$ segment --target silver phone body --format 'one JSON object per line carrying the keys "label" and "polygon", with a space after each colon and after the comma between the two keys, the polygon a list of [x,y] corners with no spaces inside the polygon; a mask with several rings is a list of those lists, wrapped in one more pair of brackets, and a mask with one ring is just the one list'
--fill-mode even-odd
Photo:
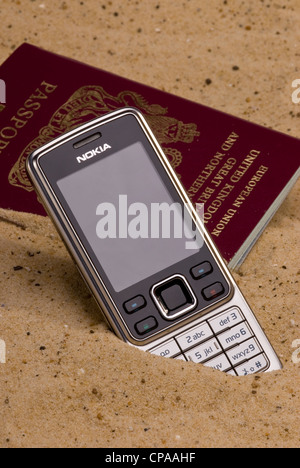
{"label": "silver phone body", "polygon": [[[96,119],[60,137],[31,154],[27,162],[27,171],[39,196],[73,258],[81,274],[94,296],[112,330],[124,341],[143,350],[160,356],[195,362],[238,376],[282,369],[280,361],[192,205],[175,173],[143,116],[134,108],[125,108]],[[182,204],[203,244],[196,254],[183,259],[176,257],[175,266],[170,259],[172,252],[167,243],[157,258],[163,257],[165,249],[169,251],[168,263],[162,272],[151,264],[150,273],[143,275],[143,281],[139,282],[135,257],[141,257],[147,273],[148,261],[154,262],[155,254],[147,257],[147,248],[141,247],[135,255],[131,251],[133,266],[125,255],[128,277],[132,276],[130,287],[125,283],[124,274],[117,279],[122,286],[115,287],[107,274],[116,274],[110,272],[113,253],[108,258],[102,249],[104,259],[92,249],[96,242],[94,233],[87,234],[87,221],[83,213],[89,204],[89,198],[78,208],[80,192],[85,195],[90,189],[93,196],[98,191],[87,186],[95,184],[99,173],[100,199],[105,203],[105,190],[112,192],[111,184],[106,186],[105,163],[112,182],[118,171],[122,172],[118,165],[121,160],[125,173],[124,178],[117,179],[122,186],[128,167],[139,165],[144,157],[147,174],[154,179],[153,192],[158,192],[161,185],[161,198],[167,189],[174,201]],[[133,186],[131,173],[128,169],[128,185]],[[97,248],[105,245],[103,240],[97,238]],[[148,163],[147,158],[156,166],[154,172]],[[122,257],[123,251],[119,249],[118,256]],[[151,195],[151,185],[147,189]],[[173,251],[178,256],[176,247]]]}

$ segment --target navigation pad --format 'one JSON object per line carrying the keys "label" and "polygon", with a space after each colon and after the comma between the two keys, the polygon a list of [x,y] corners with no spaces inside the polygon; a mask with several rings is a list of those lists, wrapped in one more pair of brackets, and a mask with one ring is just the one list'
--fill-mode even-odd
{"label": "navigation pad", "polygon": [[151,291],[152,297],[163,317],[169,320],[173,320],[179,316],[184,314],[195,308],[197,304],[197,300],[191,288],[186,280],[183,276],[176,275],[154,286]]}
{"label": "navigation pad", "polygon": [[229,300],[231,292],[231,285],[206,247],[202,247],[201,257],[198,253],[192,258],[186,260],[152,276],[146,280],[142,281],[137,285],[120,293],[120,310],[124,315],[124,320],[132,336],[139,341],[149,340],[153,336],[168,330],[173,326],[178,328],[177,323],[187,321],[193,316],[198,317],[203,315],[207,309],[208,313],[219,305],[222,305]]}

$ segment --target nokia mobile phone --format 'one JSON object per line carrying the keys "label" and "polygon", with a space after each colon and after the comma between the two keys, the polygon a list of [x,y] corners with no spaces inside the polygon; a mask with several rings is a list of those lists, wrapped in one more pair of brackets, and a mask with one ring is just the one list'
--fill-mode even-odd
{"label": "nokia mobile phone", "polygon": [[223,261],[157,141],[141,113],[132,108],[125,108],[96,119],[60,137],[31,154],[27,162],[27,170],[37,192],[77,265],[80,272],[93,294],[111,328],[121,339],[143,350],[160,356],[199,363],[238,376],[281,368],[281,363]]}

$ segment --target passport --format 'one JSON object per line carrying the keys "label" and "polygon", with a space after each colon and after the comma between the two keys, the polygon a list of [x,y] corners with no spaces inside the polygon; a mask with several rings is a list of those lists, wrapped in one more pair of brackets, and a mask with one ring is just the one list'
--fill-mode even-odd
{"label": "passport", "polygon": [[131,106],[141,111],[158,140],[193,204],[204,203],[204,222],[218,249],[230,268],[238,268],[300,175],[300,140],[205,106],[65,57],[60,56],[26,43],[18,48],[0,67],[0,159],[1,163],[0,184],[0,208],[47,216],[37,197],[26,172],[25,164],[27,156],[40,146],[90,120],[122,107]]}

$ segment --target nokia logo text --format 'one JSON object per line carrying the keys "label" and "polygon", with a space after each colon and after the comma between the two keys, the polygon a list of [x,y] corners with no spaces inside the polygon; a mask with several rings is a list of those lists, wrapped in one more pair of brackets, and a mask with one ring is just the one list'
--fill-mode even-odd
{"label": "nokia logo text", "polygon": [[80,163],[84,162],[96,156],[101,154],[107,150],[112,148],[111,147],[111,146],[107,144],[102,145],[104,146],[100,146],[93,150],[89,151],[81,156],[77,157],[77,162]]}

